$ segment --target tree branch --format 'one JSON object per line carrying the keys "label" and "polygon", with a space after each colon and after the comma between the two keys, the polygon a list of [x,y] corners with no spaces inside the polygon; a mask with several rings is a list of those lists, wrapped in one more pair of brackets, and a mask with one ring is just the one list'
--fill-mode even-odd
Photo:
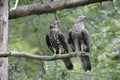
{"label": "tree branch", "polygon": [[[60,54],[53,56],[43,56],[35,55],[27,53],[24,53],[16,51],[9,51],[11,52],[4,53],[0,53],[0,57],[20,57],[32,59],[41,60],[48,61],[60,59],[71,57],[79,56],[83,56],[88,55],[89,57],[89,53],[81,52],[70,52],[69,54],[65,54],[59,55]],[[77,55],[76,56],[76,54],[77,54]]]}
{"label": "tree branch", "polygon": [[29,15],[39,14],[40,16],[40,14],[51,13],[58,10],[64,9],[71,8],[79,6],[88,5],[89,4],[102,2],[107,1],[112,1],[110,0],[61,0],[59,1],[52,1],[48,3],[42,3],[44,4],[38,3],[37,3],[29,5],[18,7],[18,8],[14,10],[10,10],[9,13],[9,19],[12,19],[21,17]]}

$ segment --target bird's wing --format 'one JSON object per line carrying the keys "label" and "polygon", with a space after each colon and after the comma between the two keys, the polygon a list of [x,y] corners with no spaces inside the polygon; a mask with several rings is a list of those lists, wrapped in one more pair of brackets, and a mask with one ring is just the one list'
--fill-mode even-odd
{"label": "bird's wing", "polygon": [[58,35],[58,38],[61,44],[67,53],[68,53],[68,46],[66,40],[65,42],[65,38],[63,34],[63,33],[60,32]]}
{"label": "bird's wing", "polygon": [[[90,59],[88,55],[84,55],[86,56],[81,56],[80,60],[81,59],[82,66],[84,70],[84,71],[91,70],[91,64]],[[85,28],[82,32],[83,40],[84,40],[84,44],[87,46],[86,51],[86,52],[90,52],[90,43],[89,34],[87,30]]]}
{"label": "bird's wing", "polygon": [[71,44],[72,42],[71,30],[69,30],[68,33],[68,43]]}
{"label": "bird's wing", "polygon": [[90,52],[90,40],[88,31],[85,29],[82,31],[82,35],[83,37],[84,43],[87,47],[86,52]]}
{"label": "bird's wing", "polygon": [[72,33],[71,28],[68,33],[68,42],[71,46],[72,50],[75,51],[74,42],[72,37]]}
{"label": "bird's wing", "polygon": [[52,46],[50,42],[50,39],[47,33],[46,38],[46,43],[48,47],[49,48],[53,51],[51,52],[54,52]]}
{"label": "bird's wing", "polygon": [[[64,33],[60,33],[58,34],[58,38],[60,42],[60,43],[63,47],[65,52],[64,55],[67,51],[68,54],[68,46],[66,40],[65,42],[65,38],[63,34]],[[71,58],[67,58],[63,59],[64,62],[66,67],[68,68],[66,69],[72,70],[73,69],[73,65],[70,59]]]}

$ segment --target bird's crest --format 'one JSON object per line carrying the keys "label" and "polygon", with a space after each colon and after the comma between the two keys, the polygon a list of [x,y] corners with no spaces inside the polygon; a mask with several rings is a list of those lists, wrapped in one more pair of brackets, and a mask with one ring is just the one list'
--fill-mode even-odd
{"label": "bird's crest", "polygon": [[79,22],[83,21],[86,17],[83,15],[82,15],[78,17],[76,22],[78,23]]}
{"label": "bird's crest", "polygon": [[50,26],[50,30],[52,28],[58,28],[58,21],[53,21],[55,22],[51,22]]}

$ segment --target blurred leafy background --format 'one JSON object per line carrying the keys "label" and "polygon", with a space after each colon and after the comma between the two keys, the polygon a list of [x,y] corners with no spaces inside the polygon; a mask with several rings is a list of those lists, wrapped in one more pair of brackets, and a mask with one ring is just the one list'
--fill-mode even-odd
{"label": "blurred leafy background", "polygon": [[[85,25],[88,30],[90,34],[91,44],[91,55],[92,71],[87,72],[83,72],[79,59],[75,57],[71,59],[74,65],[74,70],[68,71],[65,67],[62,61],[61,60],[51,61],[41,61],[29,59],[21,58],[16,58],[10,57],[9,60],[9,79],[12,80],[120,80],[120,0],[116,0],[116,6],[115,8],[109,0],[109,2],[105,2],[101,4],[99,3],[88,5],[73,8],[56,11],[60,21],[60,29],[65,35],[67,39],[68,31],[72,26],[79,15],[84,15],[88,18],[85,21]],[[49,30],[49,28],[50,22],[55,20],[55,17],[53,13],[49,14],[37,15],[28,16],[16,19],[13,19],[9,21],[9,50],[15,50],[32,54],[43,55],[53,55],[51,51],[48,48],[45,42],[45,36]],[[28,4],[32,4],[42,1],[40,0],[19,0],[19,5],[17,6],[22,6]],[[15,0],[11,0],[10,5],[12,7],[14,6]],[[48,2],[48,0],[44,0],[44,2]],[[69,51],[71,51],[70,45],[69,47]]]}

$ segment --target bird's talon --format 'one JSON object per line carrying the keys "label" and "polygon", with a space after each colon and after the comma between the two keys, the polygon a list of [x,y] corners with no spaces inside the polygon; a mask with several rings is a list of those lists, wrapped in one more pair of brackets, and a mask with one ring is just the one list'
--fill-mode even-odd
{"label": "bird's talon", "polygon": [[53,55],[54,57],[58,55],[56,54]]}
{"label": "bird's talon", "polygon": [[17,8],[12,8],[10,9],[11,11],[16,9]]}
{"label": "bird's talon", "polygon": [[58,54],[61,55],[63,54]]}
{"label": "bird's talon", "polygon": [[80,52],[79,51],[75,51],[76,56],[79,56]]}

